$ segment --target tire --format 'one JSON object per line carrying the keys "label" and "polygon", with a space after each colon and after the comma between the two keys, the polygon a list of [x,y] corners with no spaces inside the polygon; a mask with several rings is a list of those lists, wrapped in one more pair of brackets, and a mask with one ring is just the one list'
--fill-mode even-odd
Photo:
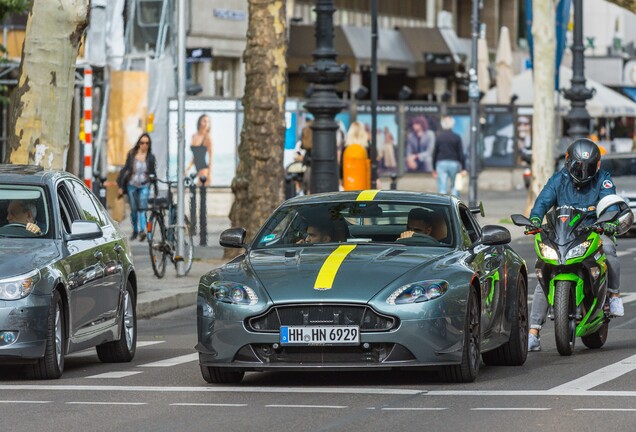
{"label": "tire", "polygon": [[98,358],[105,363],[115,363],[130,362],[134,357],[136,352],[137,332],[136,309],[136,300],[132,286],[128,280],[124,300],[124,307],[122,311],[122,322],[119,340],[114,341],[103,344],[96,347]]}
{"label": "tire", "polygon": [[148,236],[150,259],[153,272],[157,278],[162,278],[165,274],[167,256],[165,252],[166,248],[165,234],[165,230],[162,225],[159,217],[155,217],[152,224],[152,229]]}
{"label": "tire", "polygon": [[442,375],[446,381],[458,383],[473,382],[478,375],[481,357],[480,354],[481,332],[480,325],[481,315],[481,311],[475,288],[471,286],[469,291],[464,332],[464,342],[462,352],[462,359],[460,365],[445,366],[442,371]]}
{"label": "tire", "polygon": [[596,332],[587,336],[582,336],[581,339],[585,346],[591,349],[597,349],[602,347],[606,343],[607,337],[609,324],[608,320],[602,324],[602,326]]}
{"label": "tire", "polygon": [[240,383],[244,376],[244,371],[236,371],[231,369],[215,367],[211,367],[200,365],[201,372],[204,380],[208,383],[219,384],[235,384]]}
{"label": "tire", "polygon": [[64,369],[65,332],[66,333],[64,308],[60,293],[54,289],[51,300],[47,327],[46,344],[44,356],[34,364],[26,367],[27,376],[32,379],[57,379],[61,377]]}
{"label": "tire", "polygon": [[[184,275],[187,275],[191,269],[193,260],[194,250],[193,236],[191,223],[187,217],[185,217],[184,241],[183,260],[183,267]],[[174,250],[176,251],[176,240]]]}
{"label": "tire", "polygon": [[574,299],[571,290],[571,284],[566,281],[557,281],[555,289],[554,304],[555,338],[558,352],[563,356],[570,356],[574,351],[576,336],[576,327]]}
{"label": "tire", "polygon": [[483,354],[482,357],[485,364],[490,365],[517,366],[523,365],[526,361],[528,350],[528,316],[527,289],[525,280],[520,273],[517,278],[516,300],[512,315],[514,318],[511,324],[510,336],[508,342],[496,349]]}

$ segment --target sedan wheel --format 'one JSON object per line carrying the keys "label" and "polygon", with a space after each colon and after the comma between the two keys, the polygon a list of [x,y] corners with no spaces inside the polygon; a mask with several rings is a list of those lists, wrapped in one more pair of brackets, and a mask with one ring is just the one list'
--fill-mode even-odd
{"label": "sedan wheel", "polygon": [[124,307],[122,313],[122,322],[119,340],[114,341],[103,344],[96,347],[97,353],[100,360],[106,363],[129,362],[134,358],[136,350],[137,327],[136,316],[136,303],[133,288],[128,280],[124,300]]}
{"label": "sedan wheel", "polygon": [[240,383],[244,376],[244,372],[240,371],[236,371],[227,368],[211,367],[200,365],[202,376],[206,382],[210,383],[221,384],[233,384]]}
{"label": "sedan wheel", "polygon": [[65,319],[63,305],[59,292],[55,290],[52,296],[49,313],[45,353],[43,358],[38,359],[37,364],[26,366],[27,377],[35,379],[57,379],[62,375],[64,367]]}

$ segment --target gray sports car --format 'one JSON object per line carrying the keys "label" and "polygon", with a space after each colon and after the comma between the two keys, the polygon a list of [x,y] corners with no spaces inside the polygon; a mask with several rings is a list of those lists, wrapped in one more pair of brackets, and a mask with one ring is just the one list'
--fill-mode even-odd
{"label": "gray sports car", "polygon": [[319,194],[288,200],[275,211],[249,244],[244,243],[245,229],[233,228],[223,232],[219,241],[223,246],[244,248],[246,253],[201,277],[198,292],[197,317],[200,366],[203,378],[210,383],[240,382],[246,371],[283,370],[400,369],[412,367],[435,367],[450,382],[471,382],[477,377],[481,360],[490,365],[523,365],[527,355],[527,267],[522,258],[508,246],[510,234],[506,228],[493,225],[480,226],[473,215],[478,212],[452,196],[396,191],[364,191]]}

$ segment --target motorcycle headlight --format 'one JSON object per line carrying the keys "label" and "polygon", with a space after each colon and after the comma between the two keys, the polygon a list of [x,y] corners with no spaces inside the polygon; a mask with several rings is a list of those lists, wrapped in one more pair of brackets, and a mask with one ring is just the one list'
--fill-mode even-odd
{"label": "motorcycle headlight", "polygon": [[422,302],[438,298],[448,291],[448,282],[443,280],[428,280],[411,283],[403,286],[394,291],[386,300],[388,304],[408,304]]}
{"label": "motorcycle headlight", "polygon": [[259,300],[257,295],[253,289],[245,285],[229,281],[215,281],[210,286],[210,294],[218,301],[226,303],[244,305],[255,305]]}
{"label": "motorcycle headlight", "polygon": [[558,260],[558,256],[557,251],[553,248],[541,242],[539,245],[539,247],[542,257],[552,260]]}
{"label": "motorcycle headlight", "polygon": [[590,241],[584,241],[578,245],[568,251],[566,255],[566,260],[572,258],[574,258],[584,256],[591,243]]}
{"label": "motorcycle headlight", "polygon": [[21,299],[29,295],[33,290],[35,286],[40,280],[40,273],[39,268],[26,274],[10,278],[0,280],[0,300],[8,300],[8,301]]}

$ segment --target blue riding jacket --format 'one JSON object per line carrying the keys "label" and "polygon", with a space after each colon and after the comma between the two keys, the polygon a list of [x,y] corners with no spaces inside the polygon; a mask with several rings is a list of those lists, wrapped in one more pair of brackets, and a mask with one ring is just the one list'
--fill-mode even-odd
{"label": "blue riding jacket", "polygon": [[562,168],[560,171],[555,173],[548,181],[538,196],[530,213],[530,218],[537,217],[542,220],[545,215],[552,207],[569,206],[577,208],[586,212],[586,222],[593,223],[596,219],[596,206],[601,199],[608,195],[616,194],[616,189],[609,172],[600,169],[588,184],[579,188],[573,182],[566,168]]}

